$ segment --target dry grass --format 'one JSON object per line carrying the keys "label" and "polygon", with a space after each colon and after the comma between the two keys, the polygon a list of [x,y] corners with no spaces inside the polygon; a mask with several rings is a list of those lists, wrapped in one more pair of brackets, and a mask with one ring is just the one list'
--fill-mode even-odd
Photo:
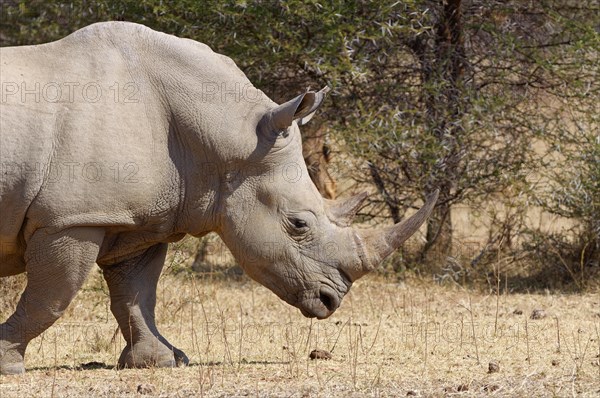
{"label": "dry grass", "polygon": [[[27,358],[27,373],[23,376],[0,376],[0,397],[109,397],[136,396],[139,384],[152,384],[149,396],[403,396],[412,391],[418,396],[598,396],[600,389],[600,295],[593,293],[578,295],[537,294],[487,295],[454,287],[442,287],[416,280],[405,284],[390,283],[377,277],[366,278],[355,285],[336,314],[326,321],[311,321],[258,285],[243,278],[237,281],[166,274],[160,281],[157,314],[159,326],[165,336],[189,355],[192,364],[188,368],[131,370],[116,371],[113,367],[123,346],[123,340],[109,311],[109,304],[100,274],[96,272],[59,323],[31,343]],[[308,359],[314,347],[331,351],[334,359],[326,361]],[[534,309],[543,309],[547,316],[533,321],[529,316]],[[500,372],[487,373],[490,361],[498,361]]]}

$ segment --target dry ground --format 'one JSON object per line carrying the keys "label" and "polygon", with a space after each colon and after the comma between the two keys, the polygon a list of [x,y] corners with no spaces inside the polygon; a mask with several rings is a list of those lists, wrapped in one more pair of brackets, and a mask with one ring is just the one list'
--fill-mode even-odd
{"label": "dry ground", "polygon": [[[531,294],[488,295],[453,287],[442,287],[419,281],[398,284],[370,276],[356,284],[336,314],[324,321],[311,321],[260,286],[243,278],[237,281],[167,274],[161,279],[157,312],[159,327],[165,336],[189,355],[190,367],[171,369],[117,370],[113,368],[124,343],[109,310],[109,304],[100,274],[95,273],[60,322],[30,344],[24,376],[0,376],[0,397],[108,397],[139,396],[138,385],[147,385],[146,396],[416,396],[580,396],[597,397],[600,392],[600,295],[594,292],[583,295]],[[314,347],[332,351],[332,360],[309,360],[309,353]],[[544,309],[546,316],[541,319],[529,319],[535,309]],[[487,373],[490,361],[498,362],[499,372]]]}

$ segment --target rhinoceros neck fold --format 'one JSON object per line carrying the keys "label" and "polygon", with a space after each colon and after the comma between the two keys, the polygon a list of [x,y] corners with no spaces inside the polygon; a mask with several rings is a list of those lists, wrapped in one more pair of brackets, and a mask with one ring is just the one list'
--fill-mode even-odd
{"label": "rhinoceros neck fold", "polygon": [[153,45],[147,45],[153,61],[145,65],[150,81],[161,103],[161,112],[167,116],[169,128],[168,133],[169,153],[180,180],[179,189],[182,200],[178,228],[194,235],[199,235],[218,228],[222,198],[240,176],[248,177],[247,161],[255,152],[260,142],[255,129],[264,113],[275,105],[263,92],[255,88],[230,58],[216,53],[204,44],[151,31],[144,40]]}

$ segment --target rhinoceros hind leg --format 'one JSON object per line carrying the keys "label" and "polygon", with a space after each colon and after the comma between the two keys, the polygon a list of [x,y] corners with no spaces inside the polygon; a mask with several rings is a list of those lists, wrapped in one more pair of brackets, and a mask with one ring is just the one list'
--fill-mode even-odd
{"label": "rhinoceros hind leg", "polygon": [[155,322],[156,290],[158,281],[166,256],[167,244],[159,244],[150,248],[138,256],[117,264],[103,267],[103,272],[109,288],[111,299],[111,310],[117,321],[127,344],[119,359],[118,368],[131,367],[170,367],[187,365],[189,361],[184,353],[171,345],[158,331]]}
{"label": "rhinoceros hind leg", "polygon": [[43,229],[36,231],[29,240],[25,254],[27,277],[27,285],[13,314],[0,327],[0,375],[24,373],[24,357],[26,348],[29,342],[48,328],[61,316],[84,282],[95,261],[105,233],[101,229],[81,227],[50,233]]}

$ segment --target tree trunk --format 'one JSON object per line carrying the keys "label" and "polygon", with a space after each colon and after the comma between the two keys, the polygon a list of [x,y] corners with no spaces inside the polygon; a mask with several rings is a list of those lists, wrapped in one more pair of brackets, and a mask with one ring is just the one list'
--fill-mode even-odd
{"label": "tree trunk", "polygon": [[429,265],[430,269],[435,272],[440,270],[445,265],[447,257],[451,254],[453,239],[453,229],[451,217],[451,210],[450,206],[443,204],[436,207],[427,222],[426,243],[421,252],[421,261]]}
{"label": "tree trunk", "polygon": [[441,269],[445,265],[447,257],[451,254],[453,230],[451,216],[451,200],[460,162],[460,146],[456,138],[461,132],[461,119],[466,112],[467,102],[464,83],[464,74],[466,59],[462,36],[461,0],[444,0],[442,9],[435,27],[435,40],[433,44],[423,39],[412,44],[413,49],[419,58],[423,72],[422,77],[424,85],[428,87],[441,87],[441,90],[424,91],[424,100],[427,122],[431,132],[447,151],[444,157],[440,159],[438,169],[433,169],[426,186],[426,192],[437,188],[441,189],[439,202],[427,223],[426,243],[421,251],[421,260],[429,264],[433,271]]}
{"label": "tree trunk", "polygon": [[333,177],[329,171],[328,166],[331,160],[331,149],[328,145],[325,139],[325,129],[320,125],[309,124],[301,129],[302,139],[302,146],[303,156],[311,179],[323,197],[329,199],[336,199],[336,183]]}

